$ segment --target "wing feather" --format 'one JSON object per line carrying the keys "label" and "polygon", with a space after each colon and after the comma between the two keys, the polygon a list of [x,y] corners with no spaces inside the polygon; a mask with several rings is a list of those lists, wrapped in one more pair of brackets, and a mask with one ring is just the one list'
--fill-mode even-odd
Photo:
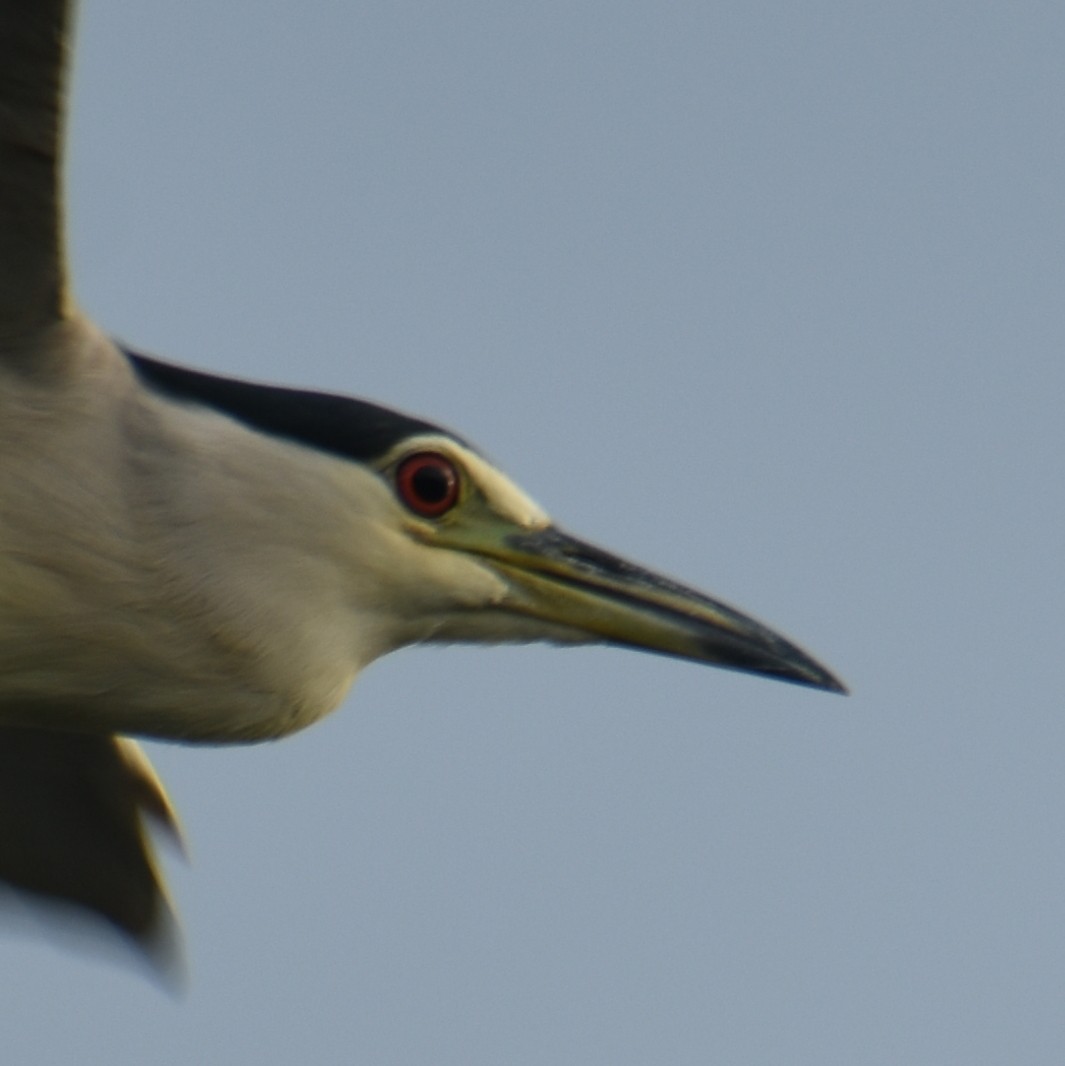
{"label": "wing feather", "polygon": [[72,4],[61,0],[0,0],[0,341],[25,341],[69,314],[61,197],[63,140],[67,83],[72,31]]}
{"label": "wing feather", "polygon": [[103,919],[162,963],[174,948],[175,921],[164,880],[159,870],[145,824],[146,816],[180,843],[180,828],[164,788],[139,744],[125,737],[62,733],[28,728],[0,728],[0,879],[22,892],[75,906]]}

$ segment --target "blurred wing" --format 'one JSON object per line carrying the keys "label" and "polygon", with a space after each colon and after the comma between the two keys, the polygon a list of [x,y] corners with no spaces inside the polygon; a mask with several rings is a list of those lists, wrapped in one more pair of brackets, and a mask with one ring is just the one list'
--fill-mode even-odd
{"label": "blurred wing", "polygon": [[104,919],[162,962],[172,947],[174,920],[164,881],[157,867],[144,822],[146,815],[180,842],[180,830],[165,790],[139,745],[127,738],[58,733],[35,729],[0,728],[0,879],[20,890],[54,901],[72,904]]}
{"label": "blurred wing", "polygon": [[[70,735],[33,729],[0,728],[0,880],[36,897],[66,903],[104,919],[162,963],[172,947],[173,916],[143,823],[146,815],[177,837],[177,823],[163,788],[142,751],[133,741],[115,736]],[[67,290],[61,197],[61,175],[66,86],[72,40],[72,3],[59,0],[0,0],[0,367],[59,367],[78,355],[85,326],[73,313]]]}
{"label": "blurred wing", "polygon": [[66,315],[69,311],[62,226],[61,175],[68,56],[71,46],[72,4],[58,0],[0,0],[0,341],[28,340]]}

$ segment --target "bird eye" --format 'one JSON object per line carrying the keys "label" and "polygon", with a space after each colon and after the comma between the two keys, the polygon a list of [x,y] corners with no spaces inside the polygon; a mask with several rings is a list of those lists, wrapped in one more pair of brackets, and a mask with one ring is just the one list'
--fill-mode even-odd
{"label": "bird eye", "polygon": [[443,455],[433,452],[417,452],[403,459],[396,469],[395,479],[399,498],[413,512],[423,517],[434,518],[442,516],[457,503],[460,491],[460,476],[455,464]]}

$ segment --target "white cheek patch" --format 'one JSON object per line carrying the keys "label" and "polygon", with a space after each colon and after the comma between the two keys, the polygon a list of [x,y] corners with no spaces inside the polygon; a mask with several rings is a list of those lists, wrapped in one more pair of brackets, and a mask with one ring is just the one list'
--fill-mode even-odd
{"label": "white cheek patch", "polygon": [[547,527],[551,520],[542,508],[503,474],[479,457],[465,449],[461,449],[462,459],[471,477],[495,512],[520,526],[531,529]]}

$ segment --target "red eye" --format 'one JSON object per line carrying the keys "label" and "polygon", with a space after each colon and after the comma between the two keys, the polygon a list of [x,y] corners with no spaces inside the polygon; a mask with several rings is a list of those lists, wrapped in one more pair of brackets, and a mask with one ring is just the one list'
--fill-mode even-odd
{"label": "red eye", "polygon": [[436,518],[446,513],[457,503],[460,491],[460,476],[454,463],[443,455],[433,452],[419,452],[411,455],[401,461],[396,469],[395,479],[399,498],[413,512],[423,517]]}

